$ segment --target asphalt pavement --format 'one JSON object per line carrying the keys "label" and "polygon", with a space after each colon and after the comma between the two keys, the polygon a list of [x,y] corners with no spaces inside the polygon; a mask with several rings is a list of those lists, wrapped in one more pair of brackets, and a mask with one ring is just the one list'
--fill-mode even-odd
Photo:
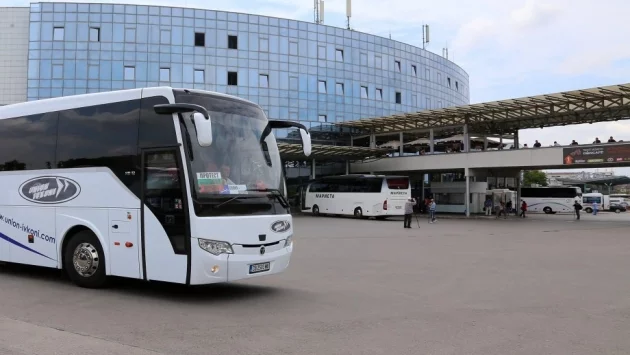
{"label": "asphalt pavement", "polygon": [[414,220],[412,229],[402,229],[402,221],[355,220],[350,218],[296,217],[295,253],[287,273],[239,283],[192,287],[118,280],[106,290],[79,289],[61,276],[59,271],[12,265],[0,266],[0,355],[183,354],[363,354],[503,354],[630,354],[630,300],[630,213],[589,216],[578,222],[570,215],[533,215],[526,219],[490,220],[439,219],[434,225],[424,219]]}

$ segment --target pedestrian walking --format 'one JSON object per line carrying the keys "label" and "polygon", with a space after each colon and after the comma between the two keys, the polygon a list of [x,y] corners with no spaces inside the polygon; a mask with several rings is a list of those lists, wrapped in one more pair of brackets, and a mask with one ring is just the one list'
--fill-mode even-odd
{"label": "pedestrian walking", "polygon": [[507,217],[505,204],[502,200],[500,203],[496,217],[498,219],[502,215],[503,215],[505,220]]}
{"label": "pedestrian walking", "polygon": [[580,220],[580,210],[582,210],[582,207],[578,200],[575,200],[574,205],[574,207],[577,221],[578,220]]}
{"label": "pedestrian walking", "polygon": [[435,216],[436,212],[436,204],[434,200],[435,199],[431,199],[429,206],[430,218],[430,223],[433,223],[437,221]]}
{"label": "pedestrian walking", "polygon": [[599,206],[597,202],[593,202],[592,207],[593,211],[592,213],[593,215],[597,215],[599,208]]}
{"label": "pedestrian walking", "polygon": [[521,211],[520,215],[522,218],[526,218],[527,204],[525,201],[522,201],[521,208],[520,206]]}
{"label": "pedestrian walking", "polygon": [[411,228],[411,223],[413,211],[413,208],[416,203],[415,199],[413,198],[409,198],[405,203],[404,227],[405,228]]}

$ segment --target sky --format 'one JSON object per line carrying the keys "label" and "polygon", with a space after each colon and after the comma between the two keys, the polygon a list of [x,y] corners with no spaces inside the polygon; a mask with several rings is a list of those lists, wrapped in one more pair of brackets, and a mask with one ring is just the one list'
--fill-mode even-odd
{"label": "sky", "polygon": [[[429,1],[407,0],[352,0],[351,27],[355,30],[383,36],[422,47],[422,24],[430,24],[430,41],[426,49],[441,55],[443,47],[448,47],[449,58],[469,73],[471,103],[475,103],[601,86],[630,83],[630,48],[628,44],[630,0],[451,0]],[[313,0],[233,0],[227,1],[181,0],[174,4],[172,0],[86,0],[82,2],[121,3],[178,6],[251,13],[313,22]],[[546,147],[556,141],[568,145],[573,138],[581,143],[591,142],[598,136],[603,142],[611,136],[618,140],[630,141],[630,122],[617,122],[527,130],[520,131],[520,141],[531,146],[536,138]],[[346,0],[325,0],[324,24],[346,28]],[[29,0],[1,0],[3,6],[28,6]],[[630,169],[623,169],[625,173],[630,173]]]}

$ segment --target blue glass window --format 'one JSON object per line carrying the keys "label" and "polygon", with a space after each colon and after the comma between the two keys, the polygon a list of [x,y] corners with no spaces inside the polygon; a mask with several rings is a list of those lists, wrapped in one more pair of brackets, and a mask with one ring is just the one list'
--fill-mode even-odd
{"label": "blue glass window", "polygon": [[131,66],[125,66],[124,71],[124,80],[135,80],[135,67]]}
{"label": "blue glass window", "polygon": [[194,72],[194,83],[204,83],[205,81],[205,71],[201,69],[195,69]]}
{"label": "blue glass window", "polygon": [[64,39],[64,27],[54,27],[53,32],[53,40],[56,41],[63,41]]}

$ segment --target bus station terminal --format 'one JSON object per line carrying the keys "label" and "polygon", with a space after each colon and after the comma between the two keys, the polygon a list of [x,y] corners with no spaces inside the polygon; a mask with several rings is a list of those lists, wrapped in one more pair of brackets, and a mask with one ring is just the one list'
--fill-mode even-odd
{"label": "bus station terminal", "polygon": [[[281,143],[279,148],[284,161],[288,185],[305,184],[304,180],[294,179],[293,170],[310,169],[310,179],[329,175],[352,174],[383,174],[410,176],[414,197],[422,199],[428,196],[435,196],[439,212],[466,214],[482,213],[488,191],[500,189],[515,192],[518,203],[523,171],[528,170],[595,168],[630,166],[630,144],[622,141],[611,143],[558,145],[547,147],[530,147],[519,142],[519,130],[534,129],[622,120],[630,118],[630,84],[616,85],[578,90],[404,114],[337,123],[338,134],[346,138],[345,145],[313,145],[313,153],[309,161],[298,161],[299,144]],[[567,180],[568,185],[580,184]],[[313,131],[314,140],[319,132]]]}

